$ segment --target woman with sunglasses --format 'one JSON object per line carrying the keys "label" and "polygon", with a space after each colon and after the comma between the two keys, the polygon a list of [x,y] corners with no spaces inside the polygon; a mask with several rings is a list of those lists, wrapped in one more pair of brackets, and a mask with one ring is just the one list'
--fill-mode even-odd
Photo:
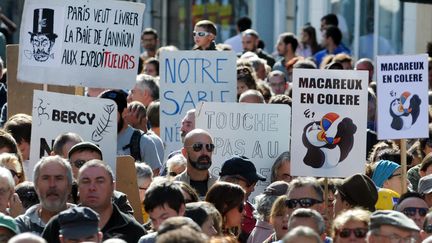
{"label": "woman with sunglasses", "polygon": [[243,215],[245,191],[239,186],[235,184],[226,182],[218,182],[212,186],[206,194],[205,201],[212,203],[220,213],[222,217],[222,233],[225,235],[237,236],[240,232],[241,222]]}
{"label": "woman with sunglasses", "polygon": [[338,243],[353,242],[362,243],[366,242],[366,237],[368,230],[368,226],[370,219],[371,213],[366,210],[358,208],[347,210],[341,213],[334,219],[333,224],[332,231],[334,243]]}
{"label": "woman with sunglasses", "polygon": [[274,203],[271,209],[270,216],[270,223],[273,227],[275,232],[268,238],[264,241],[264,243],[268,243],[281,240],[288,231],[288,222],[289,218],[287,202],[288,198],[286,195],[285,195],[278,197]]}
{"label": "woman with sunglasses", "polygon": [[22,163],[20,162],[20,158],[16,154],[10,153],[4,153],[0,154],[0,166],[4,167],[10,171],[14,180],[16,186],[17,185],[22,182],[26,179],[24,177]]}
{"label": "woman with sunglasses", "polygon": [[[403,193],[402,186],[402,170],[400,165],[394,162],[387,160],[381,160],[369,166],[366,170],[366,174],[371,178],[377,187],[389,189],[394,191],[400,195]],[[404,182],[408,185],[408,181]]]}

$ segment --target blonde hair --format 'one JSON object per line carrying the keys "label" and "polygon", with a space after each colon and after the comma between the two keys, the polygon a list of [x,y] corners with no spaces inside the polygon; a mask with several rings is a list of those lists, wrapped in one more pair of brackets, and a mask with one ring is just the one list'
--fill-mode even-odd
{"label": "blonde hair", "polygon": [[286,205],[286,200],[288,200],[288,199],[287,195],[281,195],[283,196],[279,196],[275,201],[272,206],[270,214],[270,218],[280,215],[286,210],[288,209]]}
{"label": "blonde hair", "polygon": [[19,178],[19,183],[23,182],[25,180],[23,168],[22,163],[18,156],[18,155],[11,153],[3,153],[1,154],[0,155],[0,166],[2,166],[8,169],[12,169],[13,170],[19,174],[21,174],[21,176]]}

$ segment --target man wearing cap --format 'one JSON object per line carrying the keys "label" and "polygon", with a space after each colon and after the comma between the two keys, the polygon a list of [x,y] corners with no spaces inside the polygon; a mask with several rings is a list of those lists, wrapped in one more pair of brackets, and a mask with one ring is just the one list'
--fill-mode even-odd
{"label": "man wearing cap", "polygon": [[60,226],[60,233],[59,238],[61,243],[89,242],[94,242],[98,243],[102,242],[102,232],[100,232],[98,224],[99,224],[99,215],[94,211],[91,208],[78,206],[69,209],[62,212],[58,215],[58,222]]}
{"label": "man wearing cap", "polygon": [[[101,160],[103,159],[102,152],[98,146],[90,142],[84,141],[74,145],[69,151],[68,154],[69,161],[71,164],[74,180],[72,187],[72,198],[75,204],[79,202],[78,194],[78,190],[76,181],[78,176],[78,171],[86,162],[94,159]],[[133,209],[128,200],[127,195],[119,191],[114,190],[113,197],[113,201],[119,208],[123,212],[132,216],[133,216]]]}
{"label": "man wearing cap", "polygon": [[[117,105],[118,112],[117,113],[117,129],[118,133],[117,140],[117,155],[131,155],[135,160],[143,162],[148,164],[152,169],[154,175],[159,175],[159,171],[161,166],[161,159],[158,155],[156,146],[154,142],[146,134],[142,133],[139,142],[139,146],[137,145],[138,141],[134,141],[132,140],[135,129],[134,129],[125,122],[124,117],[128,114],[127,107],[127,93],[121,90],[108,90],[99,95],[100,98],[104,98],[113,100]],[[136,149],[139,154],[139,155],[134,152]]]}
{"label": "man wearing cap", "polygon": [[420,194],[416,192],[409,192],[402,194],[395,208],[395,210],[403,213],[408,217],[414,221],[420,229],[423,225],[425,218],[426,215],[429,210],[427,204],[423,198],[423,195]]}
{"label": "man wearing cap", "polygon": [[419,233],[420,229],[412,220],[403,214],[403,213],[391,210],[379,210],[371,214],[369,226],[369,231],[367,235],[367,242],[370,243],[397,242],[420,242]]}
{"label": "man wearing cap", "polygon": [[2,213],[0,213],[0,242],[8,242],[8,240],[19,233],[18,229],[13,218]]}
{"label": "man wearing cap", "polygon": [[[119,238],[129,242],[137,242],[140,237],[146,233],[143,227],[133,218],[126,214],[122,213],[116,205],[112,203],[112,199],[114,188],[114,177],[111,168],[102,161],[98,160],[92,160],[87,162],[80,168],[78,176],[78,188],[82,207],[83,206],[89,207],[99,214],[100,219],[98,225],[103,235],[103,239],[115,238]],[[42,234],[42,237],[51,243],[55,243],[59,242],[59,233],[60,229],[58,217],[51,220],[46,226]]]}
{"label": "man wearing cap", "polygon": [[366,209],[372,212],[375,211],[375,205],[378,199],[378,195],[377,190],[375,185],[371,179],[365,175],[361,174],[356,174],[343,180],[342,184],[336,186],[337,190],[335,194],[335,198],[333,202],[334,205],[333,212],[335,218],[341,211],[349,209],[355,207],[361,207]]}
{"label": "man wearing cap", "polygon": [[207,131],[200,129],[194,129],[186,135],[182,152],[187,161],[187,166],[185,171],[175,177],[175,180],[184,182],[190,185],[198,192],[199,196],[203,198],[206,194],[208,190],[218,179],[208,171],[212,163],[212,156],[215,146],[213,143],[211,135]]}
{"label": "man wearing cap", "polygon": [[244,156],[235,156],[223,163],[220,174],[220,180],[229,182],[240,185],[246,192],[245,197],[245,210],[244,217],[242,221],[241,229],[242,231],[239,237],[240,242],[242,238],[245,242],[246,241],[256,224],[256,220],[253,216],[254,207],[248,200],[250,194],[254,191],[256,183],[260,180],[265,182],[266,178],[257,172],[256,168],[252,162],[248,158]]}
{"label": "man wearing cap", "polygon": [[424,198],[429,208],[432,207],[432,175],[428,175],[421,178],[418,184],[418,192],[424,195]]}
{"label": "man wearing cap", "polygon": [[40,203],[31,207],[22,215],[18,216],[15,220],[20,232],[31,232],[35,234],[40,235],[44,229],[49,220],[60,212],[74,205],[67,203],[68,196],[70,195],[72,183],[72,171],[69,162],[57,155],[42,158],[35,166],[34,171],[34,184]]}

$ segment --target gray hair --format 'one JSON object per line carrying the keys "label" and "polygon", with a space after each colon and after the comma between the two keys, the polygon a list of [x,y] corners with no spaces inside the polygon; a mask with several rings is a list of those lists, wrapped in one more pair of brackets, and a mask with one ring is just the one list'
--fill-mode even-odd
{"label": "gray hair", "polygon": [[11,243],[47,243],[46,240],[39,236],[31,233],[30,232],[26,232],[24,233],[23,233],[16,235],[9,240],[8,242]]}
{"label": "gray hair", "polygon": [[67,180],[69,185],[72,185],[73,178],[72,175],[72,169],[70,163],[65,159],[58,155],[53,155],[55,156],[49,156],[41,158],[37,163],[34,168],[33,175],[33,182],[36,190],[37,188],[37,182],[39,178],[41,168],[46,164],[53,162],[57,163],[62,166],[66,170],[66,174]]}
{"label": "gray hair", "polygon": [[284,161],[290,161],[291,157],[290,155],[290,151],[286,151],[282,153],[281,153],[275,161],[272,166],[271,171],[271,182],[272,182],[276,181],[277,173],[277,169],[278,171]]}
{"label": "gray hair", "polygon": [[262,93],[257,90],[253,89],[248,89],[241,94],[239,98],[239,102],[241,102],[247,97],[255,97],[259,103],[265,103],[264,97],[263,97]]}
{"label": "gray hair", "polygon": [[153,172],[150,166],[144,163],[137,163],[136,161],[135,165],[137,174],[137,179],[145,179],[150,178],[150,180],[153,176]]}
{"label": "gray hair", "polygon": [[169,159],[168,159],[166,163],[166,168],[167,166],[168,170],[173,166],[185,166],[186,168],[187,162],[187,161],[185,157],[180,153],[175,155]]}
{"label": "gray hair", "polygon": [[10,190],[14,191],[15,183],[11,173],[7,168],[0,166],[0,178],[2,178],[6,179],[7,183],[8,186]]}
{"label": "gray hair", "polygon": [[309,186],[313,188],[313,189],[317,194],[319,198],[318,200],[323,201],[324,199],[324,193],[317,179],[313,177],[297,177],[290,182],[289,185],[288,196],[293,189],[303,187],[307,187]]}
{"label": "gray hair", "polygon": [[277,195],[271,195],[261,194],[255,197],[255,209],[253,213],[255,218],[258,220],[268,222],[270,217],[271,209],[274,202],[278,197]]}
{"label": "gray hair", "polygon": [[294,210],[292,214],[290,216],[288,224],[288,230],[291,230],[292,225],[291,225],[294,218],[309,218],[313,220],[317,226],[319,232],[316,232],[321,235],[325,232],[325,222],[323,218],[316,210],[308,208],[299,208],[295,210]]}
{"label": "gray hair", "polygon": [[[83,142],[83,140],[78,134],[71,132],[67,132],[59,135],[55,138],[53,145],[53,152],[57,155],[63,155],[63,147],[69,142],[73,142],[76,144],[82,142]],[[68,155],[66,154],[65,156],[67,157]]]}
{"label": "gray hair", "polygon": [[314,230],[309,227],[305,226],[298,226],[290,231],[283,237],[282,242],[285,243],[289,243],[293,242],[294,243],[294,241],[293,241],[295,237],[300,236],[308,238],[313,239],[317,242],[315,243],[322,243],[322,241],[320,237]]}
{"label": "gray hair", "polygon": [[155,77],[145,74],[138,74],[136,78],[136,83],[138,87],[142,90],[148,89],[153,100],[158,100],[159,98],[159,87],[157,83],[157,79]]}

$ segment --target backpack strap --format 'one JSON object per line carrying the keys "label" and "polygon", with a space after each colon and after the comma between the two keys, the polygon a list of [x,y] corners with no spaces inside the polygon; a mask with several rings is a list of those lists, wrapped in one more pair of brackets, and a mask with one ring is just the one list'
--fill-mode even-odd
{"label": "backpack strap", "polygon": [[141,136],[143,135],[141,131],[137,129],[134,129],[134,131],[131,137],[130,142],[129,144],[123,147],[123,149],[125,149],[129,148],[130,150],[130,155],[137,161],[142,161],[140,146],[140,144]]}

